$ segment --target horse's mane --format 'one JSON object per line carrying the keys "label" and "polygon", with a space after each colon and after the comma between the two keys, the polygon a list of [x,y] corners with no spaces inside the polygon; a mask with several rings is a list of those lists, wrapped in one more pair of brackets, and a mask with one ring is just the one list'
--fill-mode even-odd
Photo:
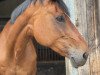
{"label": "horse's mane", "polygon": [[[35,3],[37,1],[35,0],[26,0],[21,4],[12,12],[11,16],[10,23],[13,24],[19,15],[23,13],[26,8],[31,4],[31,2]],[[68,9],[64,2],[62,1],[64,0],[52,0],[52,2],[56,2],[59,6],[62,10],[63,9],[66,14],[69,15]],[[40,0],[41,2],[42,4],[44,0]]]}
{"label": "horse's mane", "polygon": [[28,6],[29,5],[30,5],[33,0],[26,0],[21,4],[12,12],[11,16],[10,23],[13,24],[19,15],[24,12],[24,11]]}
{"label": "horse's mane", "polygon": [[63,0],[53,0],[56,1],[60,8],[64,10],[65,14],[66,13],[69,17],[70,15],[68,8],[64,2]]}

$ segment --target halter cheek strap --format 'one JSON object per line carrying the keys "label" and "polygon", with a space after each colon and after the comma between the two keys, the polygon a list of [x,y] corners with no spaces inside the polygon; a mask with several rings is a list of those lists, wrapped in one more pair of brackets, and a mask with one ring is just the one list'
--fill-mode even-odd
{"label": "halter cheek strap", "polygon": [[24,11],[28,6],[29,5],[30,5],[33,0],[26,0],[14,10],[11,15],[10,23],[13,24],[14,24],[14,23],[18,16],[24,12]]}

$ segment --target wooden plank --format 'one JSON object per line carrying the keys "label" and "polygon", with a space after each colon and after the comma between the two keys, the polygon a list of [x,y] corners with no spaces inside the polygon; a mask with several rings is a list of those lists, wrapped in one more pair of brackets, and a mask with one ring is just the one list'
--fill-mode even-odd
{"label": "wooden plank", "polygon": [[[66,1],[67,6],[69,9],[71,16],[71,18],[75,25],[76,25],[78,29],[81,33],[82,34],[86,37],[88,36],[86,36],[87,34],[87,29],[86,16],[86,4],[84,0],[82,1],[78,0],[74,0],[70,1],[71,0],[67,1],[69,0]],[[67,68],[69,64],[69,68],[67,69],[66,70],[68,70],[69,69],[69,74],[65,74],[68,75],[79,75],[81,74],[86,75],[90,75],[88,74],[89,72],[88,73],[89,69],[88,68],[84,68],[83,70],[83,68],[77,69],[73,68],[70,63],[71,62],[67,62],[69,60],[66,60],[67,63],[66,66],[67,64]],[[83,9],[82,10],[82,11],[79,10]],[[73,10],[72,8],[73,6]],[[72,3],[73,3],[73,4],[72,5]],[[83,6],[82,7],[82,5],[83,5]],[[84,20],[83,21],[83,19],[84,19]],[[74,20],[75,21],[73,21],[73,20]],[[83,26],[84,26],[84,27],[83,28]],[[68,71],[67,71],[67,72],[68,72]]]}
{"label": "wooden plank", "polygon": [[87,13],[88,17],[87,15],[88,30],[88,36],[89,40],[88,38],[89,42],[89,45],[91,49],[90,60],[90,75],[100,75],[99,70],[100,72],[99,67],[100,63],[100,59],[97,58],[100,56],[100,53],[97,51],[99,51],[98,46],[98,37],[97,32],[98,34],[97,29],[97,23],[96,19],[97,21],[96,14],[96,5],[98,5],[94,2],[97,0],[89,0],[85,3],[87,3],[87,11],[88,9]]}
{"label": "wooden plank", "polygon": [[[92,72],[96,75],[100,75],[100,0],[95,0],[95,9],[96,11],[95,16],[96,20],[95,18],[96,24],[96,47],[95,56],[95,60],[94,61],[96,62],[93,62],[93,66],[94,64],[92,71],[90,72]],[[93,74],[92,73],[92,75],[93,75]]]}
{"label": "wooden plank", "polygon": [[73,68],[67,58],[66,61],[66,66],[67,70],[66,68],[67,71],[65,71],[69,73],[67,74],[66,72],[66,75],[100,75],[100,13],[97,12],[100,12],[100,0],[67,0],[66,2],[65,0],[67,7],[68,5],[69,10],[71,14],[71,18],[74,24],[76,24],[76,25],[78,29],[85,38],[87,41],[91,50],[91,52],[89,53],[91,53],[86,64],[84,64],[86,65],[82,67],[77,70]]}
{"label": "wooden plank", "polygon": [[97,0],[97,1],[96,5],[98,2],[98,12],[97,10],[98,14],[96,12],[97,16],[97,20],[98,18],[97,23],[97,36],[98,44],[97,49],[98,47],[98,53],[97,51],[98,55],[97,53],[98,60],[97,58],[98,62],[98,74],[100,75],[100,0]]}
{"label": "wooden plank", "polygon": [[[93,60],[97,61],[95,60],[97,60],[96,57],[96,52],[95,54],[96,50],[96,29],[94,28],[96,28],[95,13],[95,0],[89,0],[81,1],[77,0],[77,3],[75,3],[78,10],[77,11],[79,12],[75,13],[79,15],[76,17],[80,18],[78,20],[78,24],[82,26],[78,26],[79,29],[85,37],[88,42],[89,46],[91,50],[91,53],[89,58],[86,64],[84,64],[86,65],[78,69],[79,75],[97,75],[93,73],[94,68],[95,64],[93,64]],[[80,5],[80,6],[77,5],[81,4]]]}

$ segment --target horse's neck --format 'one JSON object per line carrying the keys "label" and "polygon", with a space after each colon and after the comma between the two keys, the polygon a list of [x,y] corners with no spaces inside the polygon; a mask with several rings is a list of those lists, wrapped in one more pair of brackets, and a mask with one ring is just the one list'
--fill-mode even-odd
{"label": "horse's neck", "polygon": [[21,32],[18,37],[16,41],[15,47],[14,50],[14,60],[16,65],[22,68],[21,69],[21,70],[25,69],[27,70],[23,72],[25,72],[25,74],[20,73],[23,75],[25,75],[27,73],[28,74],[29,73],[33,75],[36,75],[36,59],[37,57],[35,48],[32,42],[31,37],[29,34],[30,31],[29,31],[28,27],[25,27]]}
{"label": "horse's neck", "polygon": [[[34,8],[33,10],[33,5],[31,5],[24,11],[26,12],[22,12],[24,13],[20,15],[15,22],[11,27],[9,31],[8,37],[7,38],[8,40],[7,41],[8,45],[7,46],[9,50],[13,50],[12,49],[14,45],[14,41],[15,42],[17,37],[21,31],[27,24],[27,23],[34,11],[33,12]],[[12,39],[12,37],[13,37],[13,38]]]}
{"label": "horse's neck", "polygon": [[[2,65],[6,66],[7,64],[7,67],[3,69],[3,72],[4,70],[6,74],[11,73],[9,72],[13,73],[12,72],[14,73],[15,71],[16,74],[25,75],[29,73],[31,73],[29,74],[33,73],[33,75],[37,75],[35,74],[36,72],[36,54],[35,49],[32,43],[31,38],[29,34],[30,31],[29,30],[27,26],[26,27],[25,26],[21,32],[20,30],[20,32],[17,36],[16,41],[12,44],[16,43],[15,44],[12,50],[6,49],[6,52],[4,54],[5,58],[6,62],[5,60],[2,64],[2,60],[0,60],[0,65],[4,64]],[[1,54],[3,53],[4,49],[4,47],[7,47],[5,46],[0,50],[2,50]],[[5,27],[4,30],[5,31],[7,27]],[[10,30],[11,27],[7,28]],[[2,56],[1,57],[1,59],[3,59]],[[8,66],[9,64],[11,66]],[[11,39],[14,37],[10,38]],[[8,46],[8,43],[7,44]],[[7,71],[6,69],[7,68]]]}
{"label": "horse's neck", "polygon": [[25,49],[27,44],[31,39],[30,35],[28,33],[29,30],[27,26],[20,32],[19,36],[18,34],[18,39],[17,37],[14,50],[24,50]]}
{"label": "horse's neck", "polygon": [[[31,36],[29,35],[30,33],[29,28],[26,26],[20,33],[18,36],[18,37],[15,44],[14,51],[15,54],[15,58],[19,59],[20,57],[18,56],[25,54],[25,52],[30,51],[28,50],[27,49],[28,46],[27,46],[31,41],[32,42]],[[32,47],[33,46],[32,52],[33,50],[33,55],[36,55],[36,51],[34,46],[31,42]],[[29,55],[26,53],[29,57],[31,55]],[[31,48],[30,49],[31,51]]]}

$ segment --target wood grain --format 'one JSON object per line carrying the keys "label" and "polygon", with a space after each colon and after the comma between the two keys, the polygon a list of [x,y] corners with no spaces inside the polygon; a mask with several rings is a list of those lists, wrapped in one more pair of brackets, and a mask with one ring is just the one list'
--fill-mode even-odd
{"label": "wood grain", "polygon": [[[69,10],[70,8],[70,13],[73,14],[74,12],[74,16],[71,16],[72,20],[73,21],[80,32],[84,37],[86,40],[89,46],[90,50],[90,55],[87,62],[84,66],[77,69],[73,68],[70,63],[68,59],[66,59],[66,75],[100,75],[100,22],[99,24],[100,20],[100,4],[99,6],[100,0],[68,0],[64,2],[67,4],[65,5],[69,5],[69,3],[73,3],[72,6],[68,6]],[[71,11],[72,7],[74,7],[74,8],[73,12],[72,9]]]}

